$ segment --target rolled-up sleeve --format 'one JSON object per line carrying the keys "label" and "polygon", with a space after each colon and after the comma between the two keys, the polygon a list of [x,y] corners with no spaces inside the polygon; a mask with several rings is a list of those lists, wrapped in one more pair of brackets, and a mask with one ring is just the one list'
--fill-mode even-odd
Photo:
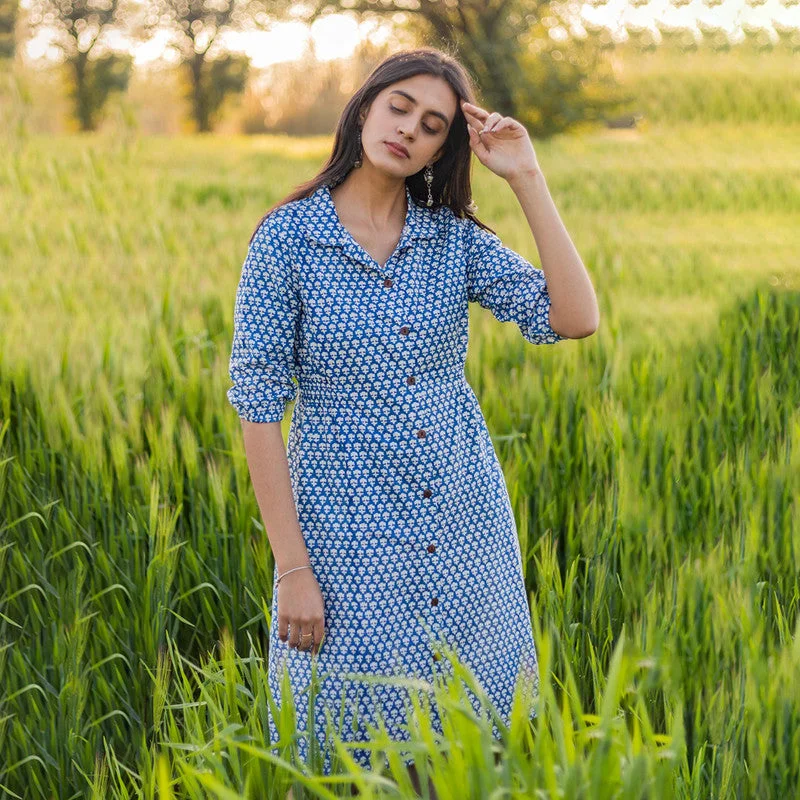
{"label": "rolled-up sleeve", "polygon": [[517,324],[524,338],[534,344],[556,343],[566,338],[555,332],[550,325],[549,314],[551,302],[543,270],[537,268],[515,251],[503,245],[498,236],[482,228],[472,220],[467,217],[467,292],[469,301],[478,303],[489,310],[501,322],[511,321]]}
{"label": "rolled-up sleeve", "polygon": [[287,402],[296,399],[297,387],[293,380],[296,375],[294,351],[296,326],[299,313],[299,302],[294,285],[290,252],[280,226],[271,219],[280,212],[279,208],[264,220],[253,237],[243,265],[235,299],[233,339],[228,373],[233,384],[227,392],[227,398],[242,419],[253,422],[270,422],[282,420]]}

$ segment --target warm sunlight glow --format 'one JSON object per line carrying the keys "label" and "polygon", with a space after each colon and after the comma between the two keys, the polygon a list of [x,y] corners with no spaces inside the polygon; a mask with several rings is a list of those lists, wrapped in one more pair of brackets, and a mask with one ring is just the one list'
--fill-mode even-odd
{"label": "warm sunlight glow", "polygon": [[[576,32],[582,27],[581,23],[608,28],[614,38],[625,39],[624,25],[648,28],[656,32],[656,23],[699,31],[702,26],[724,29],[734,42],[741,40],[745,29],[764,29],[773,40],[777,37],[775,26],[800,29],[800,3],[786,5],[780,0],[767,0],[753,7],[745,0],[725,0],[712,7],[704,0],[692,0],[676,7],[670,0],[653,0],[635,5],[628,0],[609,0],[603,3],[583,2],[579,19],[575,23]],[[334,14],[318,20],[310,28],[299,22],[279,22],[269,31],[230,32],[220,37],[220,44],[232,51],[248,53],[254,68],[262,68],[274,63],[298,59],[310,48],[319,60],[349,57],[361,39],[370,38],[377,42],[385,41],[389,34],[388,26],[379,22],[364,22],[360,24],[351,14]],[[104,41],[112,49],[133,49],[136,66],[161,58],[175,60],[176,54],[168,48],[169,34],[163,30],[147,42],[132,46],[123,32],[109,32]],[[24,44],[26,55],[32,59],[44,58],[57,59],[60,51],[51,44],[52,33],[44,30]]]}

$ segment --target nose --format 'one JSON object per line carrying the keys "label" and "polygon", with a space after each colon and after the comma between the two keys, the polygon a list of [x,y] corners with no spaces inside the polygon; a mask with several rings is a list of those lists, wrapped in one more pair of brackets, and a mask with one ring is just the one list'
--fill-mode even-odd
{"label": "nose", "polygon": [[413,139],[413,136],[406,131],[406,127],[404,125],[400,125],[399,127],[398,125],[398,131],[401,136],[405,138],[409,138]]}

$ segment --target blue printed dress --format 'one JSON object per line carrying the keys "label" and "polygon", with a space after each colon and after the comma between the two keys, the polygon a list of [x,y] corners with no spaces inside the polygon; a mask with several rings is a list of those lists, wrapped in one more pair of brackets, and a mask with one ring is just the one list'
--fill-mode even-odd
{"label": "blue printed dress", "polygon": [[[373,767],[370,748],[358,747],[380,723],[395,740],[407,740],[408,677],[424,687],[452,672],[449,651],[471,670],[507,724],[517,686],[530,703],[538,691],[538,668],[515,521],[501,468],[475,394],[465,378],[469,301],[477,301],[502,321],[514,321],[527,341],[537,345],[562,340],[549,324],[550,300],[543,273],[469,218],[459,218],[446,206],[433,210],[417,204],[406,186],[408,209],[401,238],[385,265],[379,265],[341,224],[328,185],[323,185],[308,197],[278,207],[261,223],[250,244],[236,295],[228,399],[241,418],[255,422],[281,421],[287,401],[294,400],[287,444],[289,471],[299,522],[325,606],[325,638],[319,653],[291,648],[277,636],[279,587],[273,593],[267,678],[274,698],[281,708],[282,675],[288,673],[295,709],[301,759],[308,760],[311,733],[323,749],[325,774],[332,768],[328,724],[351,746],[351,755],[365,768]],[[317,687],[312,710],[309,698],[314,658]],[[430,694],[434,725],[441,733],[441,722]],[[278,740],[277,721],[270,715],[270,736]],[[477,713],[482,708],[468,691]]]}

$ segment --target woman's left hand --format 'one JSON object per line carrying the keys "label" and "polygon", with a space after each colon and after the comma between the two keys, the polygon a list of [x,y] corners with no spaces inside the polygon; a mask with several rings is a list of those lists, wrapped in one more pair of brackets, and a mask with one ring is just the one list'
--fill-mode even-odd
{"label": "woman's left hand", "polygon": [[521,174],[540,171],[534,149],[527,131],[521,123],[511,117],[505,117],[496,112],[490,112],[462,100],[461,107],[468,124],[469,140],[471,148],[482,164],[500,177],[510,180]]}

